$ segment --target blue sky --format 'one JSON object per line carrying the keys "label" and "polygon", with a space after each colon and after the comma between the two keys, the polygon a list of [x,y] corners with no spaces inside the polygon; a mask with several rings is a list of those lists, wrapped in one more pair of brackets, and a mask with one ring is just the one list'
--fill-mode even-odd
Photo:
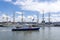
{"label": "blue sky", "polygon": [[[9,16],[7,17],[9,17],[9,21],[12,20],[13,13],[15,13],[16,15],[16,19],[14,20],[19,21],[22,21],[20,20],[21,18],[21,14],[19,14],[19,12],[22,13],[24,13],[24,21],[28,21],[27,20],[28,19],[30,21],[34,18],[36,22],[37,18],[36,14],[40,15],[39,16],[39,21],[41,22],[42,21],[42,17],[43,11],[44,10],[45,17],[45,21],[48,21],[48,13],[52,14],[51,15],[51,20],[52,22],[59,21],[60,16],[59,18],[60,14],[60,2],[59,4],[60,1],[58,0],[0,0],[0,18],[1,16],[0,21],[2,21],[2,19],[3,21],[6,20],[6,18],[4,20],[3,19],[1,18]],[[17,12],[18,13],[16,13],[16,12]],[[19,20],[17,20],[17,19],[18,19]],[[26,19],[26,20],[25,20],[25,19]]]}
{"label": "blue sky", "polygon": [[3,13],[7,13],[5,14],[11,15],[17,11],[26,13],[27,15],[31,15],[32,13],[32,16],[34,12],[35,14],[39,12],[35,11],[23,10],[18,6],[14,5],[13,4],[8,2],[0,1],[0,11]]}
{"label": "blue sky", "polygon": [[20,11],[20,8],[17,6],[13,5],[13,4],[8,2],[0,1],[0,10],[1,12],[11,14],[15,12],[16,11]]}

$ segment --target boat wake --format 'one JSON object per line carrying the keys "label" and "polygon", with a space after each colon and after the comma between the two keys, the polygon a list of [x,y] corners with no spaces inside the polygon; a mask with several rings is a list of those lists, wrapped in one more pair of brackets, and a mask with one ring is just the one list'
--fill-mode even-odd
{"label": "boat wake", "polygon": [[0,30],[0,32],[8,32],[12,30],[10,30]]}
{"label": "boat wake", "polygon": [[11,31],[11,28],[5,27],[0,27],[0,32],[4,32]]}

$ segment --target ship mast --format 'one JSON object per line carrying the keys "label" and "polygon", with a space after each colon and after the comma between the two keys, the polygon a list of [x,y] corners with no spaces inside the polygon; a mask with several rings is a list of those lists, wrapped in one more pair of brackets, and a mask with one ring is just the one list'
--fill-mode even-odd
{"label": "ship mast", "polygon": [[21,22],[23,26],[23,13],[22,11],[21,18]]}
{"label": "ship mast", "polygon": [[50,22],[50,11],[48,14],[49,19],[48,17],[49,24]]}
{"label": "ship mast", "polygon": [[6,18],[7,26],[8,24],[8,14],[5,15],[7,15]]}
{"label": "ship mast", "polygon": [[44,10],[43,13],[42,18],[43,16],[42,20],[44,21]]}
{"label": "ship mast", "polygon": [[37,24],[39,21],[39,16],[37,12]]}
{"label": "ship mast", "polygon": [[21,17],[21,21],[23,24],[23,12],[21,15],[22,19]]}
{"label": "ship mast", "polygon": [[44,16],[44,11],[43,9],[42,19],[42,23],[45,23]]}
{"label": "ship mast", "polygon": [[15,13],[13,13],[13,23],[15,23]]}

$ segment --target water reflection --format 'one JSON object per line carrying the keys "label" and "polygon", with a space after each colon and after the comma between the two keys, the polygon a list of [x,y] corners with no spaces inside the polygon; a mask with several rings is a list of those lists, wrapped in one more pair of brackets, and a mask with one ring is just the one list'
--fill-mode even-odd
{"label": "water reflection", "polygon": [[12,34],[13,37],[14,35],[13,40],[37,40],[39,33],[39,31],[19,31],[21,32],[17,31],[19,32],[13,32],[13,36]]}
{"label": "water reflection", "polygon": [[[0,40],[60,40],[60,27],[43,27],[45,28],[42,27],[41,26],[39,31],[10,31],[10,28],[6,29],[8,28],[0,28]],[[2,31],[3,30],[5,31]]]}
{"label": "water reflection", "polygon": [[48,39],[51,40],[51,27],[48,27]]}
{"label": "water reflection", "polygon": [[42,40],[51,40],[51,27],[45,27],[43,28],[42,29]]}
{"label": "water reflection", "polygon": [[44,27],[46,28],[42,28],[38,31],[19,31],[13,32],[12,36],[14,36],[13,39],[14,40],[51,40],[51,28],[49,27]]}

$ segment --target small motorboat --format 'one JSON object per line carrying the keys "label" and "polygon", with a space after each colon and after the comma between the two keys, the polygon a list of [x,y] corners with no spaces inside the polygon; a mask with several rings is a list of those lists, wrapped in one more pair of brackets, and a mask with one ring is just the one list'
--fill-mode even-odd
{"label": "small motorboat", "polygon": [[37,27],[27,28],[22,28],[16,27],[18,28],[13,28],[12,31],[28,31],[31,30],[29,31],[38,30],[41,28]]}
{"label": "small motorboat", "polygon": [[35,30],[39,30],[41,28],[39,27],[33,27],[30,25],[29,27],[25,27],[19,26],[21,27],[16,26],[18,27],[12,29],[12,31],[27,31],[31,30],[31,31]]}
{"label": "small motorboat", "polygon": [[31,27],[33,26],[29,24],[25,24],[25,25],[16,26],[16,28],[13,28],[12,31],[28,31],[39,30],[41,28],[39,27]]}

